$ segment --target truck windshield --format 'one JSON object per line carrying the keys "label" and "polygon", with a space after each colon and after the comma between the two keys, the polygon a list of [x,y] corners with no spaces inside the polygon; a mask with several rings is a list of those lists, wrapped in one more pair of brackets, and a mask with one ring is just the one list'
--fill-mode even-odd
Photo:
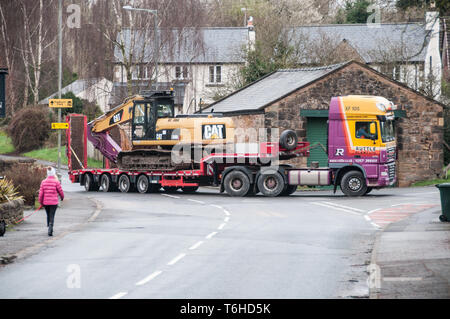
{"label": "truck windshield", "polygon": [[393,122],[390,120],[388,120],[384,122],[380,122],[381,126],[382,141],[385,142],[389,142],[394,140],[395,139],[395,135],[394,131]]}

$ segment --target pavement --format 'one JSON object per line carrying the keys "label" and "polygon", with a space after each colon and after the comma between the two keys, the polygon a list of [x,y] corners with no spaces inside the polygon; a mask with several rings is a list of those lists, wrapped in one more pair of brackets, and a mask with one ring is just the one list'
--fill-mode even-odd
{"label": "pavement", "polygon": [[[62,171],[62,186],[65,193],[65,200],[60,202],[59,206],[56,212],[55,218],[54,237],[49,237],[47,233],[46,220],[46,214],[43,208],[37,212],[31,208],[24,211],[25,220],[16,225],[8,225],[7,230],[4,236],[0,238],[0,266],[22,259],[38,252],[69,233],[79,230],[81,226],[92,221],[100,207],[100,203],[93,198],[88,198],[82,194],[73,191],[81,187],[71,184],[67,176],[67,171]],[[52,163],[39,161],[44,165],[51,165]]]}
{"label": "pavement", "polygon": [[372,259],[373,270],[372,275],[371,298],[386,299],[409,299],[413,298],[428,299],[450,299],[450,223],[444,223],[439,221],[441,210],[435,208],[411,215],[407,218],[389,225],[378,235],[373,252]]}

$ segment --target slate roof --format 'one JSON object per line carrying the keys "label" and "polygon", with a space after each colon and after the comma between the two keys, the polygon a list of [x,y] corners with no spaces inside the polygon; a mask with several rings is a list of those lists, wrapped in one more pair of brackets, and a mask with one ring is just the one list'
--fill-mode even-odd
{"label": "slate roof", "polygon": [[[62,95],[67,93],[70,92],[74,93],[74,95],[76,95],[84,91],[104,79],[105,78],[102,78],[98,79],[79,79],[73,82],[60,90]],[[55,93],[51,95],[40,101],[39,100],[39,104],[48,104],[50,99],[56,98],[59,92],[55,92]]]}
{"label": "slate roof", "polygon": [[[162,46],[159,56],[162,63],[244,63],[245,61],[241,52],[242,47],[248,45],[249,39],[248,32],[248,28],[237,28],[188,28],[168,30],[164,29],[160,31],[160,42]],[[137,31],[133,33],[128,29],[123,29],[117,36],[118,41],[124,36],[126,55],[128,55],[134,40],[134,56],[138,62],[148,62],[153,61],[153,54],[154,46],[153,41],[154,35],[151,29],[146,35],[144,31]],[[114,53],[116,62],[122,61],[122,56],[120,50],[116,47]]]}
{"label": "slate roof", "polygon": [[[426,31],[424,23],[395,23],[391,24],[380,24],[379,28],[375,27],[370,27],[366,24],[348,24],[318,25],[294,27],[287,29],[288,39],[293,46],[300,41],[318,41],[325,36],[325,38],[340,42],[346,40],[359,54],[366,63],[371,63],[380,62],[378,51],[384,48],[388,49],[393,47],[397,48],[401,47],[405,49],[405,56],[410,57],[408,61],[424,61],[426,54],[426,47],[429,41],[430,31]],[[309,63],[305,59],[304,63]]]}
{"label": "slate roof", "polygon": [[284,69],[276,71],[243,88],[212,104],[201,112],[209,112],[213,109],[217,112],[223,113],[228,112],[236,112],[262,110],[266,106],[298,89],[307,85],[348,64],[349,62],[345,63],[321,67],[294,69]]}

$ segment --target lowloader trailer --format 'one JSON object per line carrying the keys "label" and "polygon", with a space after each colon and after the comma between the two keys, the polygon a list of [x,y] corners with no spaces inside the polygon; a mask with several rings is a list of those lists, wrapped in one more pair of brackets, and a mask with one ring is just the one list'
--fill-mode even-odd
{"label": "lowloader trailer", "polygon": [[269,197],[293,194],[299,185],[314,186],[334,185],[334,192],[339,187],[346,196],[363,196],[372,190],[394,185],[396,181],[396,147],[393,126],[395,105],[385,98],[373,96],[343,96],[332,98],[329,107],[327,152],[328,156],[328,167],[296,167],[284,164],[277,164],[279,160],[286,160],[298,157],[307,157],[312,146],[307,142],[298,142],[295,132],[289,130],[282,132],[279,142],[269,142],[259,143],[256,151],[251,152],[245,150],[252,147],[234,146],[234,152],[218,152],[207,155],[193,165],[192,169],[174,170],[124,170],[119,168],[87,169],[86,145],[87,127],[85,116],[72,114],[67,117],[69,125],[66,135],[68,139],[67,153],[69,160],[69,174],[71,181],[84,186],[87,191],[102,191],[106,192],[118,190],[125,193],[132,191],[143,193],[160,191],[173,192],[180,190],[189,193],[194,192],[201,186],[218,186],[220,191],[232,196],[244,196],[259,193]]}

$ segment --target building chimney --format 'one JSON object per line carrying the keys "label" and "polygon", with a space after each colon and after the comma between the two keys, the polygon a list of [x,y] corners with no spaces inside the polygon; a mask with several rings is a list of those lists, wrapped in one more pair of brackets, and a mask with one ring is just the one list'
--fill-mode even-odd
{"label": "building chimney", "polygon": [[255,30],[253,24],[253,18],[251,15],[248,20],[247,24],[249,40],[248,46],[249,44],[249,50],[252,50],[252,52],[255,48],[256,39],[256,35]]}

